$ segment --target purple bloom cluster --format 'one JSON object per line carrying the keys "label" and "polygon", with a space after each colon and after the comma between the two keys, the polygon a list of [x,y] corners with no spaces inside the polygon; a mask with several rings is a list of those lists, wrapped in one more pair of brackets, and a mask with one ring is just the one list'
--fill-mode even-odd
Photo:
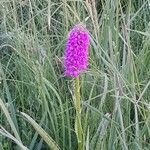
{"label": "purple bloom cluster", "polygon": [[89,34],[85,27],[81,24],[79,23],[73,27],[69,33],[66,45],[64,61],[65,74],[66,76],[77,77],[82,70],[86,70],[87,69],[88,61],[88,56],[89,38]]}

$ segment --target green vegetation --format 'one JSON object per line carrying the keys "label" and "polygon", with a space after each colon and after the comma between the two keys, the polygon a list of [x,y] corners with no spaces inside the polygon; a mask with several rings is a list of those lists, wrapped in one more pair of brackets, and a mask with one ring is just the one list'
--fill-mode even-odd
{"label": "green vegetation", "polygon": [[150,0],[144,0],[70,0],[0,0],[0,150],[17,150],[21,149],[26,150],[46,150],[50,149],[73,150],[77,150],[77,138],[74,130],[75,114],[74,99],[75,97],[74,92],[73,79],[64,76],[63,67],[63,57],[65,44],[68,32],[72,26],[78,22],[83,22],[87,27],[90,33],[90,50],[89,67],[87,71],[81,74],[81,81],[82,125],[84,137],[84,145],[86,150],[149,150],[150,146]]}

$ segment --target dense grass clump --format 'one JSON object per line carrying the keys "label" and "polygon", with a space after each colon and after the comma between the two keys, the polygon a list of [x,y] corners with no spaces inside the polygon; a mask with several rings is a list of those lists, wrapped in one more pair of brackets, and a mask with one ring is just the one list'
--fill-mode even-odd
{"label": "dense grass clump", "polygon": [[74,128],[75,115],[74,100],[74,87],[72,78],[66,77],[64,75],[63,61],[65,44],[68,33],[71,27],[80,22],[85,23],[90,35],[90,42],[89,63],[88,70],[81,74],[81,78],[82,124],[84,136],[84,145],[87,150],[110,150],[131,149],[148,150],[150,147],[150,0],[134,0],[130,1],[112,0],[85,0],[70,1],[64,0],[57,0],[53,1],[49,0],[1,0],[0,3],[0,150],[15,150],[19,149],[42,150],[52,149],[77,150],[77,140]]}

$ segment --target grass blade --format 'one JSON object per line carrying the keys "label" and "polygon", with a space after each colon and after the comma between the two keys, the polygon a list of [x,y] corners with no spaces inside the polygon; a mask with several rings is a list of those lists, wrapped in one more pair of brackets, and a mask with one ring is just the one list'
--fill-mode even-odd
{"label": "grass blade", "polygon": [[10,115],[8,110],[2,100],[0,98],[0,107],[3,111],[8,121],[15,136],[17,140],[21,142],[20,136],[19,135],[14,124],[12,119]]}
{"label": "grass blade", "polygon": [[13,136],[1,126],[0,127],[1,127],[0,132],[3,136],[7,137],[14,141],[22,150],[30,150],[22,144],[22,143]]}
{"label": "grass blade", "polygon": [[21,115],[27,119],[27,120],[34,128],[43,139],[48,145],[51,149],[55,150],[59,150],[60,148],[59,147],[55,142],[46,132],[47,131],[42,130],[44,129],[40,127],[30,116],[25,113],[21,112]]}

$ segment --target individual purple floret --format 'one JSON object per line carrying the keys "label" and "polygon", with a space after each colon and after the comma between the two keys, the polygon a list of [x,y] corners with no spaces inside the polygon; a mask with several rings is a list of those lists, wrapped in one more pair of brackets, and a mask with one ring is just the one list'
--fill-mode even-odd
{"label": "individual purple floret", "polygon": [[87,30],[84,25],[83,25],[79,23],[73,27],[69,33],[65,49],[64,63],[65,73],[66,76],[77,77],[82,70],[86,70],[87,69],[88,61],[88,56],[89,38],[89,34]]}

